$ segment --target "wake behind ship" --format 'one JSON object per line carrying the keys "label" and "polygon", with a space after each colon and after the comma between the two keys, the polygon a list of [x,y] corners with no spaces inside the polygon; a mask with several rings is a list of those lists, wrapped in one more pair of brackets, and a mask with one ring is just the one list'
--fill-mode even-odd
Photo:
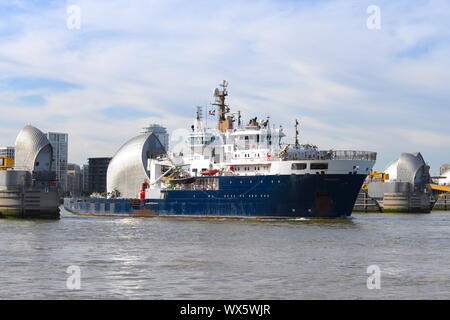
{"label": "wake behind ship", "polygon": [[[206,116],[202,107],[197,107],[197,119],[187,133],[184,143],[173,147],[168,153],[168,137],[163,128],[157,126],[150,131],[133,138],[124,144],[115,155],[108,166],[107,179],[108,198],[66,198],[64,205],[65,209],[76,214],[113,216],[188,217],[217,218],[291,218],[308,217],[329,218],[350,216],[358,194],[365,179],[374,166],[377,153],[362,151],[322,151],[313,145],[300,145],[298,137],[298,121],[295,125],[295,143],[289,144],[281,142],[285,136],[282,127],[273,125],[269,117],[261,121],[253,118],[243,125],[240,111],[233,113],[226,102],[228,84],[225,80],[214,92],[214,110],[206,110]],[[214,128],[209,128],[206,120],[210,115],[218,118]]]}

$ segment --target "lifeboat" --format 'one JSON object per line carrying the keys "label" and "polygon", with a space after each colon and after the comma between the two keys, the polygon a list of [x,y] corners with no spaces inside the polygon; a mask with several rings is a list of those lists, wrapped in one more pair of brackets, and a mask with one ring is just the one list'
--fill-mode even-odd
{"label": "lifeboat", "polygon": [[213,170],[205,170],[201,171],[201,175],[206,176],[212,176],[218,173],[220,171],[216,169],[211,169]]}

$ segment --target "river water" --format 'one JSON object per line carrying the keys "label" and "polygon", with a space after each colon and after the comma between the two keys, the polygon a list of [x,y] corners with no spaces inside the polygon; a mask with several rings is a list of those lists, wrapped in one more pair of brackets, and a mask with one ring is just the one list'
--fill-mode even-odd
{"label": "river water", "polygon": [[[0,220],[0,299],[450,299],[450,212],[434,212],[430,214],[354,214],[352,219],[344,220],[252,221],[134,218],[79,217],[63,211],[59,221],[13,220],[9,219]],[[374,265],[381,271],[379,289],[367,289],[367,279],[371,276],[366,269]],[[77,275],[66,273],[71,265],[80,271],[79,282],[66,281]],[[77,282],[81,289],[72,289]]]}

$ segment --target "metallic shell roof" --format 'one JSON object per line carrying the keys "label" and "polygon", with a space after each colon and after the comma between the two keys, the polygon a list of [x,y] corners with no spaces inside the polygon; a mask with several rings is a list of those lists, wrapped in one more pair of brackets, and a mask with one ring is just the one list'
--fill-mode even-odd
{"label": "metallic shell roof", "polygon": [[396,160],[392,162],[385,168],[384,172],[388,174],[389,174],[389,180],[396,180],[397,178],[397,168],[399,159],[396,159]]}
{"label": "metallic shell roof", "polygon": [[39,171],[50,170],[52,158],[52,147],[46,135],[38,129],[30,125],[26,125],[19,133],[16,139],[15,146],[15,167],[19,169],[24,169],[32,171],[35,170]]}
{"label": "metallic shell roof", "polygon": [[428,168],[421,154],[419,153],[402,153],[399,158],[390,164],[384,171],[389,174],[389,180],[395,180],[404,182],[408,182],[414,184],[421,183],[425,183],[429,178]]}
{"label": "metallic shell roof", "polygon": [[441,176],[447,177],[445,179],[441,179],[439,180],[439,184],[443,185],[450,186],[450,169],[448,169],[444,171],[441,174]]}
{"label": "metallic shell roof", "polygon": [[129,198],[136,198],[144,181],[149,181],[149,173],[147,169],[147,159],[164,153],[164,148],[156,136],[151,133],[146,133],[135,137],[126,142],[117,152],[109,164],[107,172],[107,193],[116,190],[120,192],[120,197]]}

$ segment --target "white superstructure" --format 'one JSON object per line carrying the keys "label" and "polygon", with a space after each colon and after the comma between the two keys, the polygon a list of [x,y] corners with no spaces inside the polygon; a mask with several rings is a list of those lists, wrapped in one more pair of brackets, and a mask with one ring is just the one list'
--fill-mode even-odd
{"label": "white superstructure", "polygon": [[243,125],[240,112],[232,113],[225,101],[227,94],[227,82],[223,81],[220,89],[215,89],[214,93],[216,110],[209,114],[217,115],[218,120],[216,128],[208,128],[202,116],[202,109],[198,106],[196,122],[191,126],[183,152],[170,153],[169,157],[149,160],[147,169],[150,173],[150,185],[163,188],[168,179],[161,179],[162,175],[165,177],[174,176],[170,168],[175,165],[179,169],[175,175],[179,178],[186,177],[232,175],[241,176],[264,175],[317,174],[369,174],[375,162],[376,152],[352,151],[320,151],[315,145],[299,145],[298,140],[297,120],[296,124],[296,139],[295,144],[291,145],[283,143],[284,133],[282,127],[272,124],[269,118],[259,121],[254,117]]}

